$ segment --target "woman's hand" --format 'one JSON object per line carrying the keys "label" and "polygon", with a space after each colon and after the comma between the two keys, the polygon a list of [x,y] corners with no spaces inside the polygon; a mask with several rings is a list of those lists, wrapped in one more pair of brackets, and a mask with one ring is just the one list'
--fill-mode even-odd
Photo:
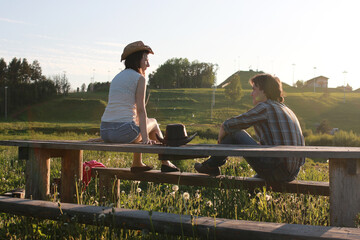
{"label": "woman's hand", "polygon": [[141,144],[148,144],[153,145],[151,144],[156,144],[156,141],[154,140],[149,139],[145,139],[141,141]]}

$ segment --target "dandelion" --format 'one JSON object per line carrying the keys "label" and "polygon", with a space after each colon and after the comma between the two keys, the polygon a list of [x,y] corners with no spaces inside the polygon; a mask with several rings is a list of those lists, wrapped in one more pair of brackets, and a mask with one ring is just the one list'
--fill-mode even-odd
{"label": "dandelion", "polygon": [[175,197],[175,192],[171,192],[170,195],[170,196]]}
{"label": "dandelion", "polygon": [[200,194],[196,193],[195,196],[196,199],[199,199],[200,198]]}
{"label": "dandelion", "polygon": [[255,195],[259,198],[260,198],[262,194],[260,193],[262,192],[259,192]]}
{"label": "dandelion", "polygon": [[270,195],[265,194],[267,195],[264,197],[266,197],[266,201],[270,201],[272,198],[272,196]]}
{"label": "dandelion", "polygon": [[140,184],[140,181],[134,181],[134,184]]}
{"label": "dandelion", "polygon": [[183,195],[183,197],[185,200],[189,200],[190,196],[188,192],[184,192]]}
{"label": "dandelion", "polygon": [[172,188],[173,191],[175,192],[179,190],[179,189],[178,185],[174,185]]}
{"label": "dandelion", "polygon": [[122,189],[121,194],[125,194],[125,191],[123,190]]}
{"label": "dandelion", "polygon": [[101,215],[100,213],[98,217],[100,220],[105,218],[105,214],[104,213],[101,213]]}
{"label": "dandelion", "polygon": [[143,190],[141,188],[137,188],[136,192],[139,193]]}
{"label": "dandelion", "polygon": [[209,207],[211,207],[213,205],[211,201],[209,201],[211,200],[207,201],[206,205]]}

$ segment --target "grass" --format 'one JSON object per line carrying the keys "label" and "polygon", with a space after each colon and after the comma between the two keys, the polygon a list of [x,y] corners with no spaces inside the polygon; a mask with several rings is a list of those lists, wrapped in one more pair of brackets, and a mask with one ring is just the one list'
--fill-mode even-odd
{"label": "grass", "polygon": [[[119,202],[111,198],[104,198],[98,194],[96,182],[92,181],[84,193],[80,191],[79,202],[83,204],[94,205],[114,206],[133,209],[138,209],[190,215],[245,220],[305,224],[329,226],[329,197],[298,194],[285,194],[270,192],[263,189],[257,189],[254,193],[243,189],[226,190],[215,188],[180,186],[169,184],[155,184],[146,182],[126,181],[121,181],[121,196]],[[62,220],[58,221],[42,220],[16,216],[9,214],[0,214],[0,238],[13,239],[46,239],[50,238],[57,239],[103,239],[112,238],[135,239],[170,238],[170,236],[160,235],[156,233],[148,232],[114,229],[102,226],[88,226],[76,223],[76,219],[69,221]],[[24,188],[24,176],[25,162],[17,160],[17,147],[0,147],[0,163],[2,167],[0,171],[0,194],[19,187]],[[129,167],[132,160],[132,154],[94,151],[84,151],[84,161],[96,160],[108,167]],[[299,175],[299,179],[318,181],[328,181],[328,164],[308,159]],[[83,140],[97,136],[84,133],[77,133],[69,132],[53,134],[47,134],[28,131],[24,134],[16,135],[16,139],[72,139]],[[221,170],[228,175],[241,176],[251,176],[255,173],[243,159],[232,157]],[[183,160],[176,163],[183,171],[194,172],[193,166],[194,162],[200,162],[204,159],[196,159],[192,160]],[[51,159],[51,180],[61,176],[60,159]],[[155,154],[143,154],[144,162],[151,164],[158,168],[160,163]],[[14,138],[14,134],[10,132],[1,134],[1,139]],[[56,189],[49,201],[59,201]],[[197,137],[196,142],[206,143],[214,141]],[[13,128],[21,130],[21,123],[16,123]],[[42,127],[42,123],[33,123],[37,127]],[[24,124],[24,128],[29,127]]]}
{"label": "grass", "polygon": [[[221,218],[329,226],[329,197],[298,194],[286,194],[270,192],[260,188],[253,192],[243,190],[193,187],[130,181],[121,181],[121,196],[119,201],[109,198],[104,199],[98,194],[96,182],[92,181],[87,189],[78,196],[79,202],[89,205],[103,205],[155,211]],[[0,139],[85,140],[98,137],[100,120],[107,98],[107,93],[76,93],[67,97],[34,106],[16,116],[23,121],[5,122],[0,123]],[[218,89],[215,95],[216,103],[211,117],[210,107],[213,89],[173,89],[171,90],[152,90],[148,107],[148,116],[156,118],[164,131],[166,124],[180,122],[185,124],[189,135],[197,131],[198,135],[191,143],[215,143],[220,123],[225,119],[243,112],[252,107],[249,90],[245,90],[245,96],[239,103],[230,103],[225,99],[223,89]],[[346,104],[343,103],[342,93],[332,92],[326,96],[322,93],[300,92],[290,89],[286,102],[300,118],[303,125],[314,131],[317,123],[327,118],[331,125],[347,131],[340,131],[333,136],[309,134],[306,138],[307,145],[360,146],[358,121],[359,117],[360,95],[356,93],[347,94]],[[142,231],[115,229],[101,225],[89,226],[76,223],[76,219],[69,221],[61,220],[57,221],[41,220],[4,214],[0,214],[0,239],[141,239],[172,238],[171,236],[161,235],[146,230]],[[25,162],[17,160],[17,147],[0,147],[0,193],[25,186]],[[84,151],[84,161],[96,160],[108,167],[130,167],[133,154],[91,151]],[[323,159],[307,159],[299,174],[298,179],[314,181],[328,181],[328,164]],[[222,170],[226,175],[241,176],[251,176],[255,173],[242,158],[230,158]],[[200,162],[204,159],[183,160],[176,163],[183,171],[194,172],[193,166],[194,162]],[[51,179],[60,177],[61,172],[59,159],[51,159]],[[160,168],[156,154],[143,154],[144,162]],[[54,192],[49,201],[59,201],[55,185],[52,185]],[[184,239],[180,236],[174,239]]]}
{"label": "grass", "polygon": [[[252,102],[249,89],[245,89],[243,98],[238,102],[233,103],[226,99],[224,93],[224,89],[217,89],[215,93],[215,105],[211,112],[211,105],[213,97],[213,89],[151,89],[149,101],[147,106],[148,116],[156,118],[160,124],[165,125],[170,123],[181,122],[187,125],[192,125],[203,126],[220,124],[226,119],[244,112],[252,107]],[[360,126],[358,122],[360,115],[360,94],[356,92],[346,93],[346,103],[344,103],[343,92],[335,89],[330,89],[328,93],[320,92],[314,93],[310,91],[300,92],[298,89],[287,87],[285,102],[296,114],[300,120],[302,128],[306,128],[315,132],[317,126],[322,120],[327,119],[331,127],[346,131],[352,131],[358,134],[360,133]],[[101,117],[105,108],[108,96],[108,92],[100,92],[98,93],[73,93],[66,97],[60,98],[27,108],[22,112],[13,115],[12,120],[16,121],[33,122],[40,122],[57,124],[60,123],[70,123],[91,124],[95,127],[99,127]]]}

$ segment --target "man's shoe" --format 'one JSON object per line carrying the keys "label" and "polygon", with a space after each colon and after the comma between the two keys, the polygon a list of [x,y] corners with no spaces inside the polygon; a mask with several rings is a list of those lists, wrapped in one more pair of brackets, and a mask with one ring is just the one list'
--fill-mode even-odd
{"label": "man's shoe", "polygon": [[257,174],[256,174],[251,178],[264,179],[261,177]]}
{"label": "man's shoe", "polygon": [[199,173],[203,173],[208,174],[212,176],[216,176],[220,175],[220,168],[218,167],[211,167],[207,164],[205,163],[201,164],[203,163],[195,163],[194,168],[195,166],[195,168]]}

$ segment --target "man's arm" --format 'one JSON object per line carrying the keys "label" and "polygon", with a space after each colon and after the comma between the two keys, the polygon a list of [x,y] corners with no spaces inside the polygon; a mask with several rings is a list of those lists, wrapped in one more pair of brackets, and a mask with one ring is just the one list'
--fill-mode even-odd
{"label": "man's arm", "polygon": [[262,103],[258,104],[247,112],[235,117],[229,119],[225,121],[222,125],[223,130],[225,133],[225,135],[222,133],[223,136],[227,135],[226,134],[248,128],[254,125],[259,122],[268,120],[267,119],[267,114],[266,105],[265,103]]}

